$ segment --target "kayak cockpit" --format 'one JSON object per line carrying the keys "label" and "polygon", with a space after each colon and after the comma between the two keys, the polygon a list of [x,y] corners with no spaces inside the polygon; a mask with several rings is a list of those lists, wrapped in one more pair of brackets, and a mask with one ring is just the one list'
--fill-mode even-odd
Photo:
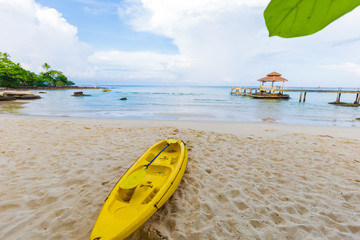
{"label": "kayak cockpit", "polygon": [[150,165],[146,170],[146,175],[144,179],[135,188],[129,189],[124,189],[118,186],[118,190],[115,196],[116,200],[126,204],[146,204],[150,202],[156,195],[159,191],[162,186],[167,180],[171,174],[172,168],[166,166],[158,165]]}

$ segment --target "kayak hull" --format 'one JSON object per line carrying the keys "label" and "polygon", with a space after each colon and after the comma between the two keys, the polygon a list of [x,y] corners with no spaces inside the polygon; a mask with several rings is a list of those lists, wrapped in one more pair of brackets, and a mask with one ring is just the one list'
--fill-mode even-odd
{"label": "kayak hull", "polygon": [[184,174],[188,159],[187,150],[183,142],[178,140],[170,145],[151,163],[146,170],[146,175],[136,187],[131,189],[124,189],[120,188],[121,183],[132,173],[141,169],[153,159],[167,144],[167,140],[163,140],[155,144],[146,151],[130,168],[121,178],[110,193],[105,202],[100,212],[91,234],[90,240],[117,240],[126,238],[148,220],[169,198],[173,194],[180,182]]}

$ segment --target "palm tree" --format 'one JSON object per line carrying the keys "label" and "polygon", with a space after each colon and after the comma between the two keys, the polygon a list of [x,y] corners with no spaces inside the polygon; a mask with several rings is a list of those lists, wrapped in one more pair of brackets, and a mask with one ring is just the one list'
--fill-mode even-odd
{"label": "palm tree", "polygon": [[42,65],[42,69],[43,68],[47,71],[52,67],[47,63],[46,62]]}
{"label": "palm tree", "polygon": [[5,52],[4,54],[3,52],[3,56],[5,60],[10,60],[10,54],[9,54]]}
{"label": "palm tree", "polygon": [[6,53],[7,52],[1,53],[0,51],[0,58],[3,58],[5,60],[10,60],[10,54]]}

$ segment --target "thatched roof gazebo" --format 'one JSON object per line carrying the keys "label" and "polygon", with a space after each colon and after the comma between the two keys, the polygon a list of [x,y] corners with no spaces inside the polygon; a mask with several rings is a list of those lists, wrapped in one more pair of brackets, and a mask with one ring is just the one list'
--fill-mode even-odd
{"label": "thatched roof gazebo", "polygon": [[[285,81],[289,81],[288,80],[280,76],[282,75],[276,72],[272,72],[272,73],[267,74],[267,76],[263,78],[257,80],[261,82],[260,89],[260,91],[265,91],[269,90],[273,92],[277,89],[276,88],[274,85],[275,82],[283,82],[282,87],[279,88],[279,90],[283,90],[284,89],[284,85]],[[264,86],[265,82],[272,82],[272,84],[271,88],[267,87]]]}
{"label": "thatched roof gazebo", "polygon": [[[288,81],[288,80],[280,76],[282,75],[276,72],[272,72],[272,73],[267,74],[267,76],[263,78],[256,80],[261,82],[260,85],[260,94],[253,94],[252,97],[261,98],[275,98],[288,99],[290,95],[284,95],[283,93],[284,87],[284,83]],[[276,81],[277,82],[283,82],[282,86],[275,86]],[[263,85],[267,82],[271,82],[272,84],[271,86],[267,86]],[[277,92],[279,93],[275,93],[275,91]]]}

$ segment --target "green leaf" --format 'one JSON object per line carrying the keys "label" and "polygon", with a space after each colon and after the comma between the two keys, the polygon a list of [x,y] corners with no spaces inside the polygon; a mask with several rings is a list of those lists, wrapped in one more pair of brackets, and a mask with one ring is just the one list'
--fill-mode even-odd
{"label": "green leaf", "polygon": [[338,18],[354,9],[360,5],[360,0],[272,0],[269,4],[264,12],[265,21],[269,32],[269,36],[279,36],[285,38],[289,38],[310,35],[319,31]]}

